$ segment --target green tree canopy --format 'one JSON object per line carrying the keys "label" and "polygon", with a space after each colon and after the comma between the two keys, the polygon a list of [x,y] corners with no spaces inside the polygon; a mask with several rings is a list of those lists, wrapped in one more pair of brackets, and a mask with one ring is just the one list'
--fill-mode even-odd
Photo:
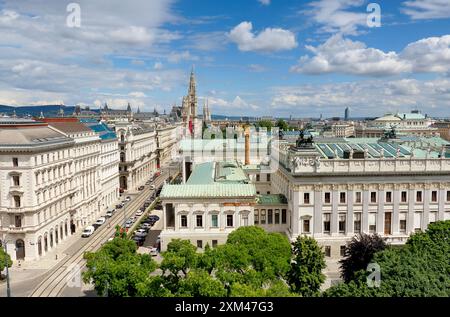
{"label": "green tree canopy", "polygon": [[348,283],[341,283],[325,291],[324,296],[364,296],[371,297],[376,296],[399,297],[421,297],[425,296],[436,297],[450,297],[450,221],[431,223],[426,231],[414,234],[409,238],[406,245],[401,247],[390,247],[380,252],[375,253],[372,261],[380,266],[381,282],[379,287],[371,287],[367,282],[368,271],[362,270],[355,273],[355,278]]}
{"label": "green tree canopy", "polygon": [[288,281],[293,291],[302,295],[303,296],[311,296],[316,295],[319,291],[321,286],[325,280],[325,275],[321,272],[326,266],[323,253],[316,241],[312,238],[299,236],[296,241],[292,243],[293,249],[293,256],[288,276]]}
{"label": "green tree canopy", "polygon": [[277,126],[280,130],[287,131],[289,128],[289,126],[286,121],[282,119],[278,119],[276,123],[276,128]]}
{"label": "green tree canopy", "polygon": [[269,131],[273,128],[273,125],[271,121],[269,120],[260,120],[259,122],[258,120],[257,127],[266,128],[268,132]]}
{"label": "green tree canopy", "polygon": [[5,253],[3,248],[1,244],[0,246],[0,272],[4,270],[6,267],[6,263],[10,268],[12,265],[12,261],[9,255]]}

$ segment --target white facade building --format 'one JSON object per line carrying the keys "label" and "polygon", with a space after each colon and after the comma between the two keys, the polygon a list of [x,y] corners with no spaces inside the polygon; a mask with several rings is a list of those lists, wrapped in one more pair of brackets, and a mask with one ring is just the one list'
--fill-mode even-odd
{"label": "white facade building", "polygon": [[142,185],[154,174],[157,169],[157,150],[156,131],[154,127],[143,124],[138,124],[126,121],[121,122],[116,122],[115,127],[119,141],[120,159],[120,187],[124,190],[135,190]]}

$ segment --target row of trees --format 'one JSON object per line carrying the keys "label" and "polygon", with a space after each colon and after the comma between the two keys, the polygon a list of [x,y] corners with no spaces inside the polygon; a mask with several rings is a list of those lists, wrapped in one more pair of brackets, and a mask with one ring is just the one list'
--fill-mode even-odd
{"label": "row of trees", "polygon": [[[324,254],[314,239],[307,237],[300,237],[291,245],[285,236],[275,233],[268,233],[258,227],[241,227],[230,234],[226,244],[214,248],[206,247],[203,253],[197,252],[197,248],[188,241],[182,240],[175,240],[170,243],[161,264],[157,265],[150,256],[136,254],[135,242],[118,238],[107,244],[99,252],[86,254],[87,270],[84,274],[85,282],[93,282],[98,293],[110,296],[182,296],[253,297],[264,296],[277,297],[300,296],[349,297],[367,297],[450,296],[450,221],[431,223],[426,231],[414,234],[409,238],[405,246],[387,246],[383,238],[377,235],[358,235],[347,245],[344,257],[340,262],[341,274],[343,281],[320,294],[320,287],[326,279],[322,272],[325,267]],[[378,264],[381,281],[380,285],[369,284],[367,267],[371,263]]]}
{"label": "row of trees", "polygon": [[[353,240],[350,249],[341,263],[344,282],[328,289],[323,295],[327,297],[411,297],[421,296],[432,297],[438,296],[450,297],[450,221],[441,221],[429,225],[426,231],[413,234],[408,240],[405,246],[397,247],[386,247],[379,237],[372,237],[369,242],[367,239]],[[379,267],[380,283],[377,287],[368,282],[368,273],[365,269],[369,263],[376,263]]]}
{"label": "row of trees", "polygon": [[86,254],[87,270],[84,274],[84,281],[94,283],[97,293],[114,297],[119,296],[137,296],[152,297],[187,296],[204,297],[208,296],[223,297],[247,297],[270,296],[277,297],[318,295],[320,287],[326,277],[321,273],[325,266],[324,255],[314,239],[301,237],[291,245],[286,237],[277,233],[268,233],[258,227],[242,227],[231,233],[226,244],[213,248],[206,246],[204,252],[198,253],[196,247],[186,240],[173,240],[163,254],[163,261],[159,266],[147,255],[136,254],[134,242],[118,238],[107,244],[99,252]]}

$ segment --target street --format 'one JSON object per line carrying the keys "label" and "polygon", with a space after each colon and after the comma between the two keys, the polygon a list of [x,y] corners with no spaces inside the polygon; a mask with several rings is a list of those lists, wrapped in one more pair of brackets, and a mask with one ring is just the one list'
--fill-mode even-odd
{"label": "street", "polygon": [[[122,225],[124,218],[128,218],[135,214],[145,201],[153,192],[150,188],[150,186],[146,186],[144,190],[136,193],[125,193],[123,197],[129,196],[133,199],[126,204],[124,208],[117,210],[115,214],[103,225],[98,228],[90,238],[81,238],[81,231],[68,239],[64,245],[65,250],[55,255],[51,254],[52,259],[43,259],[38,263],[34,263],[22,268],[16,270],[10,270],[11,274],[11,296],[18,297],[23,297],[27,296],[36,297],[81,296],[96,296],[90,285],[85,285],[81,280],[81,272],[85,264],[83,256],[86,251],[97,251],[109,238],[115,236],[115,225]],[[163,184],[169,176],[169,171],[162,169],[161,174],[153,183],[156,189]],[[0,296],[6,296],[6,282],[0,285]],[[16,279],[13,274],[17,274]]]}

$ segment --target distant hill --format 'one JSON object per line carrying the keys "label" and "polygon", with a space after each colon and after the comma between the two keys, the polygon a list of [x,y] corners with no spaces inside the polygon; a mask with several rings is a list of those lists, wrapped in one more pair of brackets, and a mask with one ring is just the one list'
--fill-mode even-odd
{"label": "distant hill", "polygon": [[63,109],[65,114],[69,115],[73,113],[75,108],[74,106],[54,105],[29,106],[23,106],[17,107],[2,105],[0,105],[0,113],[8,115],[12,115],[15,111],[17,116],[26,116],[28,115],[34,117],[38,117],[42,112],[45,117],[56,116],[58,115],[61,108]]}

